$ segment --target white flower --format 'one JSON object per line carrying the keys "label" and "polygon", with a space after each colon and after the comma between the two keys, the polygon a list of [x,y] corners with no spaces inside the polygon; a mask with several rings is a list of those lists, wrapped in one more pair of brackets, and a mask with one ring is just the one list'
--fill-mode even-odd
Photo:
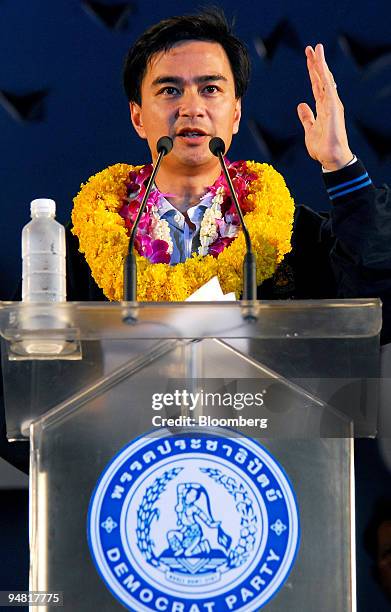
{"label": "white flower", "polygon": [[204,216],[201,223],[200,230],[200,246],[197,252],[201,255],[207,255],[209,245],[215,241],[218,237],[218,234],[216,220],[217,218],[221,218],[221,211],[219,203],[215,202],[215,198],[211,201],[213,202],[212,206],[205,211]]}
{"label": "white flower", "polygon": [[206,246],[200,246],[198,249],[198,254],[202,256],[204,256],[208,254],[208,247]]}
{"label": "white flower", "polygon": [[[212,200],[212,204],[211,208],[218,206],[220,210],[220,205],[223,203],[224,199],[225,192],[223,187],[219,187],[217,190],[215,195]],[[220,213],[220,218],[221,216],[221,211]]]}
{"label": "white flower", "polygon": [[173,249],[173,244],[171,236],[169,224],[166,220],[162,219],[156,214],[152,214],[151,231],[151,239],[158,239],[167,242],[168,246],[167,252],[172,255]]}

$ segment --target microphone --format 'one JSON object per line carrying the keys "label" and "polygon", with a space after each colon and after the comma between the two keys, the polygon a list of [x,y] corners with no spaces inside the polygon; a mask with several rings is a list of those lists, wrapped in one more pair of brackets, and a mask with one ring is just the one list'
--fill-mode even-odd
{"label": "microphone", "polygon": [[[218,157],[227,182],[241,223],[246,245],[246,252],[243,264],[243,300],[255,301],[257,296],[256,289],[256,259],[252,248],[251,241],[237,197],[223,156],[225,151],[225,143],[220,137],[213,137],[210,141],[209,146],[211,153]],[[253,314],[246,318],[255,319]]]}
{"label": "microphone", "polygon": [[[141,217],[143,213],[157,173],[160,167],[163,157],[169,153],[173,146],[173,142],[171,138],[167,136],[162,136],[157,143],[156,148],[159,155],[148,182],[146,190],[143,198],[135,221],[132,228],[130,236],[127,255],[124,264],[124,301],[131,301],[135,302],[137,299],[137,271],[136,260],[134,252],[134,243],[138,225]],[[129,320],[134,321],[134,317],[128,316],[123,320]]]}

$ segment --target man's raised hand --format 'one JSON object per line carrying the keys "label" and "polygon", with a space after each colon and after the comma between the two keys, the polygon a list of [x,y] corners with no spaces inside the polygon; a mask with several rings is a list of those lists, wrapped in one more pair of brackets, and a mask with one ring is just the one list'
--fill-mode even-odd
{"label": "man's raised hand", "polygon": [[353,156],[349,147],[344,118],[344,108],[338,95],[336,85],[332,74],[327,65],[322,44],[317,44],[314,50],[310,45],[306,47],[305,52],[307,60],[307,65],[316,107],[316,118],[308,104],[302,102],[297,106],[297,111],[305,132],[305,142],[309,155],[315,160],[321,163],[326,170],[338,170],[350,162]]}

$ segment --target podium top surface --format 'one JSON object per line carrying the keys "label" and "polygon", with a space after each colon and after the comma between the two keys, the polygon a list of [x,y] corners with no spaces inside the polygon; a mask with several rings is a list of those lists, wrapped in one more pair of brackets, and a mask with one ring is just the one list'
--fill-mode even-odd
{"label": "podium top surface", "polygon": [[[269,338],[294,339],[299,338],[359,338],[377,336],[381,331],[381,303],[379,299],[366,299],[300,301],[214,302],[142,303],[71,302],[38,304],[17,302],[0,302],[0,334],[7,341],[19,341],[27,336],[64,337],[83,340],[103,339],[145,339],[252,338],[256,339]],[[252,320],[248,320],[248,315],[252,315]]]}

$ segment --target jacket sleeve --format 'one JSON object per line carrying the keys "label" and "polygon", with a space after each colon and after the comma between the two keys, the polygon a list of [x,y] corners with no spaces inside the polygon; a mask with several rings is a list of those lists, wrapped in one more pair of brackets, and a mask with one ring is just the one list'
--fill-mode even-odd
{"label": "jacket sleeve", "polygon": [[335,172],[325,173],[323,177],[331,203],[330,220],[323,222],[328,225],[331,235],[334,239],[330,254],[330,259],[335,279],[337,297],[349,298],[364,297],[380,297],[383,303],[383,342],[391,340],[391,189],[385,185],[381,188],[375,188],[362,163],[358,161],[352,165]]}

